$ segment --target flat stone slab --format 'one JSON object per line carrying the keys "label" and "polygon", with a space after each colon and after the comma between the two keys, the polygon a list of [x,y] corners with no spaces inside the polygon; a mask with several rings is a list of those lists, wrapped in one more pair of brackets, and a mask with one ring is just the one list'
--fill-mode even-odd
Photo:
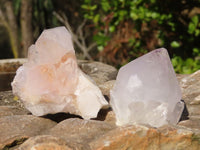
{"label": "flat stone slab", "polygon": [[142,150],[146,149],[151,150],[170,150],[179,149],[196,150],[200,148],[199,136],[194,136],[194,134],[192,131],[183,129],[179,129],[172,127],[167,126],[162,128],[157,129],[145,126],[139,125],[132,125],[130,126],[118,127],[114,129],[102,136],[98,139],[93,140],[89,145],[92,150],[112,150],[110,149],[117,150],[127,150],[131,149]]}
{"label": "flat stone slab", "polygon": [[67,146],[65,141],[60,138],[48,135],[42,135],[33,137],[30,138],[21,145],[15,150],[72,150],[71,148]]}
{"label": "flat stone slab", "polygon": [[[111,109],[100,111],[96,120],[88,120],[88,121],[77,118],[71,118],[76,116],[65,116],[63,121],[63,114],[56,114],[54,119],[46,115],[47,120],[41,117],[37,117],[30,115],[26,115],[30,113],[25,109],[20,101],[15,99],[11,91],[0,92],[0,149],[8,149],[12,150],[16,148],[19,150],[31,150],[35,149],[40,150],[44,150],[44,148],[52,149],[67,150],[75,149],[80,150],[109,150],[113,149],[118,150],[144,149],[163,150],[179,149],[196,150],[200,149],[200,105],[198,101],[199,90],[200,88],[199,84],[200,80],[199,76],[200,72],[189,75],[177,75],[178,79],[180,83],[186,104],[190,115],[190,119],[179,122],[177,126],[174,127],[170,126],[166,126],[159,128],[154,128],[143,125],[136,125],[120,127],[115,127],[115,115]],[[79,65],[83,71],[92,76],[94,80],[97,80],[99,86],[105,95],[109,96],[109,89],[113,86],[115,77],[105,72],[105,78],[98,81],[98,78],[102,78],[100,74],[103,68],[101,69],[96,69],[99,63],[94,65],[87,61],[79,61]],[[60,123],[57,124],[49,119],[55,120]],[[111,69],[111,73],[116,71]]]}
{"label": "flat stone slab", "polygon": [[10,106],[0,106],[0,118],[6,116],[21,115],[26,115],[31,113],[25,109],[21,108],[22,107]]}
{"label": "flat stone slab", "polygon": [[188,104],[192,105],[196,105],[200,104],[200,70],[192,74],[181,79],[180,84],[180,85],[182,89],[183,97],[182,97],[186,102]]}
{"label": "flat stone slab", "polygon": [[93,140],[101,136],[111,130],[115,128],[116,128],[115,124],[110,124],[106,122],[93,120],[84,120],[76,118],[72,118],[63,121],[59,123],[54,127],[49,130],[48,130],[43,134],[47,134],[61,138],[66,141],[68,145],[74,149],[90,149],[88,143]]}
{"label": "flat stone slab", "polygon": [[182,98],[185,102],[187,106],[189,114],[189,117],[198,116],[200,116],[200,84],[200,70],[192,74],[186,76],[182,78],[181,77],[180,84],[182,91]]}
{"label": "flat stone slab", "polygon": [[0,91],[0,106],[14,106],[24,108],[23,103],[22,102],[18,100],[14,100],[15,98],[15,97],[12,92],[13,91]]}
{"label": "flat stone slab", "polygon": [[189,119],[191,120],[186,120],[179,122],[179,124],[177,125],[182,126],[187,127],[187,128],[200,130],[200,119]]}
{"label": "flat stone slab", "polygon": [[51,128],[56,125],[56,123],[50,120],[30,115],[15,115],[13,116],[9,116],[1,117],[0,120],[0,149],[2,149],[6,147],[7,146],[12,145],[13,142],[23,140],[28,138],[34,136],[41,134],[41,132],[50,128]]}
{"label": "flat stone slab", "polygon": [[84,72],[88,75],[95,81],[97,85],[103,84],[103,83],[111,80],[115,80],[117,75],[117,69],[112,66],[99,62],[89,61],[82,60],[78,60],[78,64],[82,71]]}

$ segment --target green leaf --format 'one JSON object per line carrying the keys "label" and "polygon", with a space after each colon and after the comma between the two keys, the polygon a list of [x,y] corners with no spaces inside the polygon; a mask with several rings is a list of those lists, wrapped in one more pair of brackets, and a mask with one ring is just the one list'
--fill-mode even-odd
{"label": "green leaf", "polygon": [[135,38],[131,38],[130,40],[129,38],[129,46],[134,46],[134,45],[136,41],[136,39]]}
{"label": "green leaf", "polygon": [[96,25],[99,21],[100,15],[98,14],[96,14],[93,19],[93,21]]}
{"label": "green leaf", "polygon": [[104,48],[102,45],[97,47],[98,51],[102,51]]}
{"label": "green leaf", "polygon": [[194,25],[191,21],[189,24],[188,31],[188,33],[193,34],[196,28],[195,23]]}
{"label": "green leaf", "polygon": [[124,0],[118,0],[122,3],[126,1]]}
{"label": "green leaf", "polygon": [[151,12],[151,16],[154,20],[155,19],[159,17],[159,14],[155,12],[153,12],[152,14]]}
{"label": "green leaf", "polygon": [[115,30],[115,26],[110,26],[109,29],[110,32],[114,32]]}
{"label": "green leaf", "polygon": [[175,23],[173,22],[168,22],[168,26],[169,24],[171,26],[171,30],[174,31],[175,31]]}
{"label": "green leaf", "polygon": [[94,6],[90,6],[90,10],[94,11],[97,7],[97,5],[92,5]]}
{"label": "green leaf", "polygon": [[193,54],[194,56],[198,56],[199,55],[200,57],[200,48],[193,48]]}
{"label": "green leaf", "polygon": [[85,5],[81,5],[81,8],[88,10],[89,8],[89,6],[84,4]]}
{"label": "green leaf", "polygon": [[189,68],[187,67],[189,66],[183,66],[182,71],[183,74],[191,74],[192,72],[193,71]]}
{"label": "green leaf", "polygon": [[192,65],[194,61],[192,58],[187,58],[185,62],[186,62],[186,66],[192,66]]}
{"label": "green leaf", "polygon": [[91,3],[91,0],[84,0],[85,3]]}
{"label": "green leaf", "polygon": [[102,0],[101,3],[102,9],[106,12],[110,9],[110,5],[108,1],[106,0]]}
{"label": "green leaf", "polygon": [[108,43],[107,42],[110,38],[106,36],[102,33],[98,33],[100,34],[93,36],[93,40],[96,41],[99,46],[101,45],[104,46]]}
{"label": "green leaf", "polygon": [[138,16],[135,12],[131,11],[130,16],[133,20],[137,20],[138,18]]}
{"label": "green leaf", "polygon": [[89,19],[93,19],[93,17],[88,14],[85,14],[84,17],[85,18]]}
{"label": "green leaf", "polygon": [[180,43],[176,41],[172,41],[170,45],[171,45],[172,48],[176,48],[180,47]]}
{"label": "green leaf", "polygon": [[126,18],[128,12],[125,10],[120,10],[119,13],[119,19],[118,17],[119,21],[120,21]]}
{"label": "green leaf", "polygon": [[200,32],[200,30],[198,29],[195,30],[195,35],[196,37],[199,36]]}
{"label": "green leaf", "polygon": [[177,61],[176,57],[175,57],[171,59],[171,61],[174,67],[176,67],[178,65],[178,61]]}
{"label": "green leaf", "polygon": [[199,21],[199,19],[197,15],[196,15],[191,18],[193,19],[191,19],[195,26],[197,26],[197,25]]}

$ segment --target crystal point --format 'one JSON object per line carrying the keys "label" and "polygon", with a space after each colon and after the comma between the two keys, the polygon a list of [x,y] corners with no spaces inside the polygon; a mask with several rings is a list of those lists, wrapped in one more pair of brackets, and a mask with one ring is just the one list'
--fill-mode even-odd
{"label": "crystal point", "polygon": [[72,42],[70,34],[65,27],[59,27],[51,29],[44,30],[34,45],[29,48],[28,57],[28,61],[19,68],[13,81],[12,84],[13,93],[21,98],[26,108],[32,112],[35,116],[41,116],[46,114],[51,113],[65,112],[82,116],[85,119],[95,118],[100,108],[108,105],[107,101],[104,98],[99,88],[92,82],[90,78],[81,71],[78,67]]}
{"label": "crystal point", "polygon": [[168,54],[166,49],[161,48],[150,52],[147,54],[134,60],[121,68],[120,69],[117,76],[116,82],[113,88],[110,93],[111,97],[111,105],[116,115],[117,125],[121,125],[137,123],[148,124],[155,127],[159,127],[168,123],[175,124],[179,121],[181,115],[183,110],[183,103],[179,100],[181,100],[181,90],[178,84],[175,73]]}

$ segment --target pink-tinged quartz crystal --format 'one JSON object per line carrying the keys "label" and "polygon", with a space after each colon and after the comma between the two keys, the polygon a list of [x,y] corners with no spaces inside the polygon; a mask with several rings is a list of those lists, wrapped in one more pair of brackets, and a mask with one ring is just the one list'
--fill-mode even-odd
{"label": "pink-tinged quartz crystal", "polygon": [[40,116],[51,113],[65,112],[82,116],[84,119],[88,119],[96,117],[99,110],[101,108],[108,105],[107,101],[104,98],[100,90],[87,75],[84,74],[78,67],[74,49],[72,43],[71,36],[65,27],[58,27],[52,29],[44,30],[38,39],[35,44],[30,47],[28,53],[28,61],[22,66],[18,69],[15,77],[12,84],[13,93],[18,96],[23,102],[26,108],[34,114],[32,115]]}
{"label": "pink-tinged quartz crystal", "polygon": [[181,101],[181,91],[172,65],[166,49],[162,48],[153,51],[141,57],[134,60],[121,68],[118,73],[115,85],[111,91],[111,105],[116,115],[117,125],[121,125],[132,124],[137,123],[148,124],[155,127],[159,127],[168,123],[175,124],[179,121],[181,115],[184,107],[183,103]]}

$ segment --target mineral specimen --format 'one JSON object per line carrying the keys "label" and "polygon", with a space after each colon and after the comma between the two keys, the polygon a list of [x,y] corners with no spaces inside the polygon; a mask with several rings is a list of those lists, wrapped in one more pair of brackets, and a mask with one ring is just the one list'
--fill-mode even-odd
{"label": "mineral specimen", "polygon": [[108,105],[107,101],[104,98],[100,90],[87,75],[82,72],[78,67],[72,42],[70,34],[65,27],[59,27],[47,30],[44,30],[38,39],[35,44],[30,47],[28,53],[28,61],[19,68],[13,81],[12,84],[13,93],[21,98],[24,104],[27,109],[33,113],[33,115],[40,116],[50,113],[65,112],[82,116],[84,119],[88,119],[96,117],[99,109]]}
{"label": "mineral specimen", "polygon": [[115,113],[117,121],[116,124],[119,125],[133,124],[135,123],[148,124],[155,127],[159,127],[166,124],[176,124],[179,120],[182,113],[184,106],[182,101],[181,103],[181,91],[177,81],[175,73],[166,49],[161,48],[153,51],[141,57],[134,60],[121,68],[120,69],[117,76],[116,82],[113,88],[110,93],[111,97],[111,105]]}

